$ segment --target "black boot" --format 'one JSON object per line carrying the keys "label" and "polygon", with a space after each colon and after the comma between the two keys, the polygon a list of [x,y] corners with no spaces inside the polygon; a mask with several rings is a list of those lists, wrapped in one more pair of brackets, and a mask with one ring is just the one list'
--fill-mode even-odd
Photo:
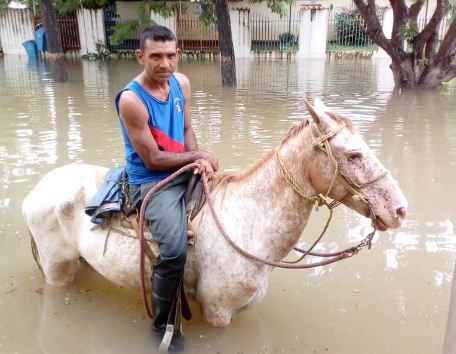
{"label": "black boot", "polygon": [[153,321],[153,329],[161,343],[159,348],[162,350],[168,350],[172,352],[183,351],[183,338],[180,326],[180,321],[175,321],[177,311],[180,311],[180,306],[176,306],[178,301],[177,297],[177,293],[181,280],[180,278],[170,279],[164,278],[154,273],[152,277],[152,306],[154,318]]}

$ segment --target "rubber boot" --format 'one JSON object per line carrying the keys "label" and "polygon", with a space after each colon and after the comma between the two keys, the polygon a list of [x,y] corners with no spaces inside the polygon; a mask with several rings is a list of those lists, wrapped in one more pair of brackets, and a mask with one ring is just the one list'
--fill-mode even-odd
{"label": "rubber boot", "polygon": [[[152,277],[152,308],[154,317],[153,322],[153,329],[157,336],[157,338],[162,343],[163,338],[167,338],[170,343],[167,351],[174,352],[183,351],[183,337],[181,333],[180,323],[176,325],[179,328],[170,327],[169,322],[174,323],[174,320],[176,312],[176,294],[181,278],[170,279],[164,278],[154,273]],[[160,348],[162,351],[163,346],[161,343]]]}

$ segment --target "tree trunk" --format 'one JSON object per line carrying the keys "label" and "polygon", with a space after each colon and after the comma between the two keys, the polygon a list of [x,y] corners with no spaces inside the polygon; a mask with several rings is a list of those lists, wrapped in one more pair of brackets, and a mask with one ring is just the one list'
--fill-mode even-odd
{"label": "tree trunk", "polygon": [[62,82],[67,81],[67,73],[64,61],[64,55],[61,43],[60,31],[58,27],[54,10],[52,0],[40,0],[40,3],[45,31],[46,39],[50,60],[49,67],[50,65],[50,71],[55,81]]}
{"label": "tree trunk", "polygon": [[44,26],[46,33],[46,38],[48,50],[51,55],[59,56],[63,56],[63,51],[61,43],[60,34],[56,19],[54,10],[53,5],[51,0],[40,0],[40,5],[42,13]]}
{"label": "tree trunk", "polygon": [[231,26],[229,14],[228,4],[227,0],[215,0],[217,18],[219,26],[219,36],[221,55],[221,64],[222,86],[236,86],[236,74],[234,50],[232,39]]}
{"label": "tree trunk", "polygon": [[442,77],[442,73],[440,69],[436,67],[431,63],[426,66],[422,64],[416,64],[413,59],[413,56],[409,55],[400,62],[393,61],[390,66],[391,70],[392,70],[396,89],[431,89],[436,87],[444,80]]}

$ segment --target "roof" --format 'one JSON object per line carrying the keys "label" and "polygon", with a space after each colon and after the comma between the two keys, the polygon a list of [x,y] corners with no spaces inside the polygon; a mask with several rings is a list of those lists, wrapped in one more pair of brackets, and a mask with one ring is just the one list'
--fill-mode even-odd
{"label": "roof", "polygon": [[300,7],[300,10],[320,10],[327,9],[327,7],[326,7],[321,4],[313,3],[314,4],[310,3],[311,4],[305,4]]}

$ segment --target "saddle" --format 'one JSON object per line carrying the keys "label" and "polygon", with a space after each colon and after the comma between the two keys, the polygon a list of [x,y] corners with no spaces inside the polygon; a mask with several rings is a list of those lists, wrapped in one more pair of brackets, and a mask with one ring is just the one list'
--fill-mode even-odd
{"label": "saddle", "polygon": [[[98,210],[102,210],[103,223],[96,223],[103,228],[108,230],[108,237],[111,229],[125,236],[140,239],[139,214],[139,209],[132,205],[129,198],[128,183],[128,177],[124,168],[118,178],[120,198],[119,196],[120,205],[115,208],[106,208],[113,203],[101,204]],[[196,217],[204,205],[206,200],[204,193],[203,185],[199,175],[192,174],[189,180],[184,196],[186,204],[189,244],[191,247],[194,243],[195,233],[195,226],[200,221]],[[144,236],[146,241],[145,246],[145,252],[152,264],[160,255],[159,248],[152,235],[148,230],[144,230]],[[107,177],[110,173],[110,171],[106,173],[97,173],[96,178],[96,186],[99,189],[107,183]],[[107,236],[105,247],[106,248],[108,238]]]}

